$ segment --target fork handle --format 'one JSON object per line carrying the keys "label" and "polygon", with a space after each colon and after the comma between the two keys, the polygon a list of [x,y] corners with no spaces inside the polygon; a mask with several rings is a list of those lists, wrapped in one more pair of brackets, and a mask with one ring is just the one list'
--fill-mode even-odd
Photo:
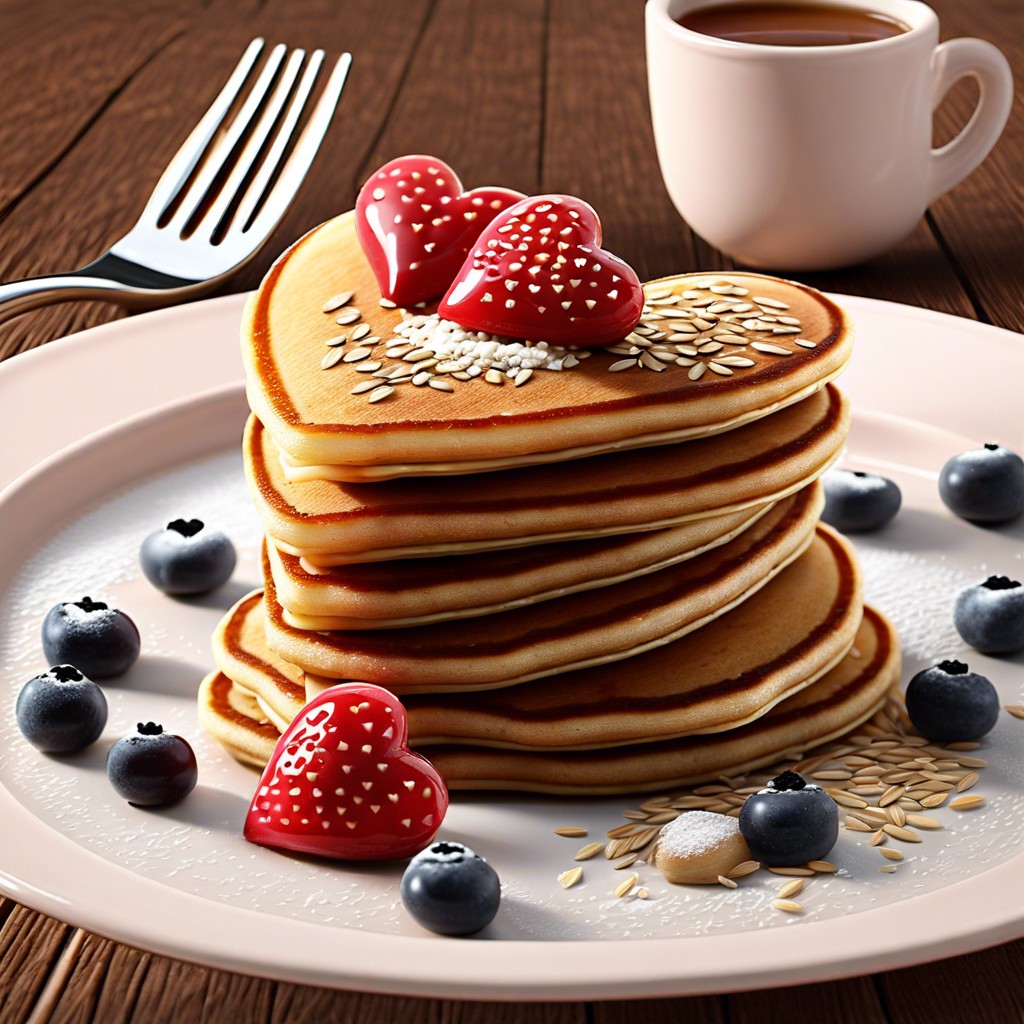
{"label": "fork handle", "polygon": [[83,299],[97,299],[123,303],[125,288],[116,282],[101,278],[81,275],[76,272],[66,274],[31,278],[0,285],[0,323],[4,323],[26,312],[47,305],[67,301]]}
{"label": "fork handle", "polygon": [[183,280],[138,265],[111,252],[106,253],[86,266],[63,274],[36,277],[0,284],[0,325],[36,308],[67,301],[90,299],[110,302],[135,310],[173,304],[195,289],[196,282]]}

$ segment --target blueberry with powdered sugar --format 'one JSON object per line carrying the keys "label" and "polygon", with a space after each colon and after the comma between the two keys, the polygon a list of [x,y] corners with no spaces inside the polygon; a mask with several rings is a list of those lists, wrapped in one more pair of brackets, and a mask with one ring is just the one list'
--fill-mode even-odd
{"label": "blueberry with powdered sugar", "polygon": [[108,707],[103,691],[74,666],[65,664],[55,666],[29,680],[21,689],[16,700],[16,719],[21,732],[32,745],[43,752],[60,754],[77,752],[92,744],[101,734],[107,721]]}
{"label": "blueberry with powdered sugar", "polygon": [[977,741],[992,730],[999,716],[1000,704],[998,693],[990,680],[979,674],[970,671],[967,664],[954,660],[945,660],[916,674],[909,682],[906,692],[906,708],[912,724],[924,736],[930,740],[940,742]]}
{"label": "blueberry with powdered sugar", "polygon": [[194,595],[206,593],[222,585],[231,575],[236,565],[236,551],[230,539],[222,532],[211,529],[199,519],[175,519],[163,530],[152,533],[144,541],[140,550],[140,565],[147,579],[162,592],[171,595]]}
{"label": "blueberry with powdered sugar", "polygon": [[130,617],[120,610],[111,608],[105,603],[86,596],[81,601],[57,603],[47,614],[42,625],[42,647],[50,665],[68,664],[74,666],[87,676],[96,679],[119,675],[127,671],[137,660],[141,646],[139,631]]}
{"label": "blueberry with powdered sugar", "polygon": [[739,819],[739,826],[754,859],[770,866],[795,866],[822,859],[830,852],[838,837],[838,806],[828,793],[796,772],[786,771],[769,782],[766,788],[750,796],[743,805]]}
{"label": "blueberry with powdered sugar", "polygon": [[960,591],[954,605],[954,625],[964,641],[985,654],[1007,654],[1024,648],[1024,585],[1005,576],[990,576],[985,581]]}

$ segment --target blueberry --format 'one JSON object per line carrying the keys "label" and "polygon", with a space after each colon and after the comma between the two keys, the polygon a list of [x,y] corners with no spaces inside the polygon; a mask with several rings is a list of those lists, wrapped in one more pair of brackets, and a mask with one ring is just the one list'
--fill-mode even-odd
{"label": "blueberry", "polygon": [[821,519],[841,532],[861,532],[879,529],[894,518],[901,506],[901,493],[899,487],[892,481],[884,477],[859,471],[833,470],[823,477],[825,504]]}
{"label": "blueberry", "polygon": [[500,900],[500,882],[493,868],[472,850],[460,843],[440,841],[434,843],[415,856],[407,867],[401,882],[401,897],[408,911],[423,927],[441,934],[459,936],[475,933],[491,922],[497,912]]}
{"label": "blueberry", "polygon": [[103,678],[122,674],[134,664],[140,652],[140,639],[137,627],[127,615],[87,596],[78,602],[66,602],[56,605],[47,613],[42,626],[42,646],[47,659],[51,664],[70,663],[90,678]]}
{"label": "blueberry", "polygon": [[909,682],[906,692],[906,708],[912,724],[924,736],[930,740],[942,742],[971,741],[979,739],[988,733],[996,723],[1000,708],[999,698],[994,686],[986,677],[970,672],[967,665],[958,661],[944,661],[918,673]]}
{"label": "blueberry", "polygon": [[231,576],[237,561],[233,544],[224,533],[207,528],[202,521],[176,519],[168,524],[165,530],[152,533],[143,542],[140,552],[141,567],[147,579],[164,593],[176,595],[192,595],[206,593],[220,586]]}
{"label": "blueberry", "polygon": [[955,456],[948,460],[941,471],[939,479],[939,492],[943,501],[952,512],[964,519],[979,523],[1002,523],[1013,519],[1024,513],[1024,462],[1019,455],[997,444],[985,444],[982,448],[969,451]]}
{"label": "blueberry", "polygon": [[954,604],[954,624],[963,640],[983,653],[992,654],[1010,653],[1024,647],[1024,586],[1004,576],[991,576],[982,583],[966,588],[959,593]]}
{"label": "blueberry", "polygon": [[101,688],[72,665],[57,665],[34,677],[23,686],[16,700],[16,717],[18,725],[26,739],[39,750],[49,753],[67,753],[79,751],[91,744],[101,735],[107,720],[107,703]]}
{"label": "blueberry", "polygon": [[176,802],[190,793],[196,784],[198,772],[195,755],[190,745],[181,737],[164,732],[160,725],[150,722],[138,724],[137,732],[117,740],[108,753],[106,765],[108,778],[117,793],[132,804],[140,806],[160,806]]}
{"label": "blueberry", "polygon": [[818,786],[808,783],[801,775],[787,770],[768,783],[767,788],[749,796],[743,805],[739,819],[740,830],[750,849],[752,858],[770,866],[794,866],[824,858],[832,849],[838,836],[838,807],[829,794]]}

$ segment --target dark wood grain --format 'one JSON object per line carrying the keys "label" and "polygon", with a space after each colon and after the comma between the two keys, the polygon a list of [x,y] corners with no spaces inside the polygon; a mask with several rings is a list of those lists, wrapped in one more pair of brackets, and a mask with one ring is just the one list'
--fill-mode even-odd
{"label": "dark wood grain", "polygon": [[[264,253],[224,290],[250,289],[279,250],[310,227],[350,205],[362,181],[379,163],[403,152],[430,151],[451,162],[467,185],[504,184],[525,191],[575,192],[601,212],[607,246],[632,262],[642,277],[732,266],[677,217],[661,181],[649,123],[643,48],[642,0],[520,0],[508,4],[469,0],[237,0],[0,0],[0,279],[59,271],[87,262],[131,226],[156,178],[254,35],[357,56],[338,116],[304,187]],[[1000,1024],[1024,1020],[1024,941],[937,964],[829,984],[691,999],[530,1005],[407,999],[285,984],[184,964],[90,935],[0,898],[0,1022],[124,1022],[394,1022],[398,1024],[502,1024],[526,1020],[558,1024],[661,1024],[667,1020],[704,1024]],[[1018,82],[1018,101],[1003,139],[982,167],[934,206],[909,239],[888,255],[857,268],[806,277],[818,287],[921,305],[1024,331],[1024,9],[1019,0],[934,0],[946,37],[971,34],[995,41],[1009,55]],[[0,358],[123,314],[114,306],[91,303],[53,307],[0,328]],[[938,113],[937,137],[948,139],[970,114],[978,90],[961,84]]]}
{"label": "dark wood grain", "polygon": [[14,906],[0,929],[0,1021],[9,1024],[26,1020],[39,997],[64,944],[74,930],[69,926],[20,906]]}

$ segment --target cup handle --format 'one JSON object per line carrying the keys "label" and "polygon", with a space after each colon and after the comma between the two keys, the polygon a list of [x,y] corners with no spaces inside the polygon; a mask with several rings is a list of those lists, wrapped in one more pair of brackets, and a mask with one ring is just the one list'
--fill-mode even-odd
{"label": "cup handle", "polygon": [[1008,119],[1013,96],[1013,79],[1008,61],[998,48],[986,41],[973,38],[959,38],[942,43],[935,49],[932,61],[933,81],[932,108],[936,110],[953,84],[963,76],[972,75],[978,79],[980,90],[979,101],[966,126],[948,143],[932,152],[928,181],[928,205],[952,188],[968,175],[983,161],[997,141]]}

